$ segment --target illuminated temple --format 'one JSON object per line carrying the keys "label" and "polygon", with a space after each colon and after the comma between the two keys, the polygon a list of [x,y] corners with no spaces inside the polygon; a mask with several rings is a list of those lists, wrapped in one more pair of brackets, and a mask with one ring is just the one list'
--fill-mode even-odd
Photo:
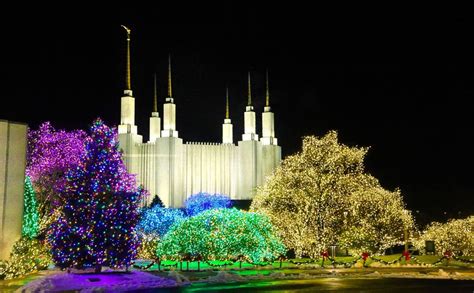
{"label": "illuminated temple", "polygon": [[271,110],[269,103],[268,76],[267,74],[266,105],[262,114],[262,136],[257,135],[256,122],[256,114],[252,105],[250,73],[248,77],[248,102],[244,113],[244,132],[240,141],[233,143],[233,127],[229,114],[228,96],[227,94],[226,114],[222,127],[222,143],[196,142],[185,142],[180,138],[176,124],[176,105],[173,98],[172,89],[171,62],[168,67],[168,93],[163,108],[163,123],[159,115],[155,83],[154,108],[149,119],[150,126],[149,141],[144,143],[135,123],[135,99],[131,90],[130,73],[130,30],[126,28],[127,32],[127,49],[126,88],[121,99],[121,122],[118,128],[120,148],[123,152],[123,158],[129,172],[137,175],[137,181],[145,187],[152,196],[148,197],[148,202],[152,201],[153,195],[158,195],[166,207],[181,207],[188,196],[201,192],[214,193],[229,195],[232,200],[248,200],[253,198],[256,187],[262,184],[267,176],[281,163],[281,148],[278,144],[274,128],[274,114]]}

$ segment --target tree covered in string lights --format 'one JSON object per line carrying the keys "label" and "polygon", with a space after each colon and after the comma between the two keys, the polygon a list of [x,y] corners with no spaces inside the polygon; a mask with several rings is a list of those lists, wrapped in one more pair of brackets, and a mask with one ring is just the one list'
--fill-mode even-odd
{"label": "tree covered in string lights", "polygon": [[39,225],[39,217],[37,207],[36,196],[29,176],[25,176],[24,197],[23,221],[22,226],[22,236],[29,238],[34,238],[38,235]]}
{"label": "tree covered in string lights", "polygon": [[425,241],[434,241],[436,253],[442,255],[448,251],[456,255],[474,255],[474,216],[470,216],[464,219],[451,219],[445,223],[433,222],[429,224],[419,237],[413,240],[413,246],[423,252],[425,251]]}
{"label": "tree covered in string lights", "polygon": [[183,211],[179,209],[169,208],[164,208],[157,205],[153,207],[144,210],[137,228],[142,234],[153,235],[160,237],[162,237],[166,234],[173,224],[183,221],[185,219],[185,215]]}
{"label": "tree covered in string lights", "polygon": [[59,191],[65,182],[65,175],[68,170],[77,166],[85,151],[85,140],[87,136],[85,132],[81,130],[70,131],[60,130],[56,130],[48,121],[39,126],[38,130],[28,130],[27,161],[26,173],[30,178],[36,194],[39,218],[39,229],[40,233],[44,233],[50,226],[52,222],[58,217],[59,213],[55,208],[63,203]]}
{"label": "tree covered in string lights", "polygon": [[[378,223],[374,222],[375,213],[370,212],[377,204],[377,209],[383,210],[383,197],[391,193],[379,193],[382,199],[364,201],[356,195],[367,195],[366,199],[370,198],[372,191],[376,196],[381,187],[377,180],[364,172],[364,159],[368,148],[349,147],[338,142],[337,132],[331,131],[323,137],[309,136],[304,138],[302,151],[285,159],[263,186],[259,188],[251,206],[251,211],[259,212],[267,215],[278,230],[279,234],[288,248],[294,250],[297,257],[305,255],[312,257],[317,257],[331,245],[338,244],[345,232],[354,233],[354,239],[346,239],[345,245],[353,244],[362,248],[370,247],[391,238],[389,229],[394,225],[385,226],[385,219]],[[389,218],[393,220],[391,212],[399,214],[403,212],[403,204],[393,204],[394,210],[386,213]],[[384,225],[383,236],[373,229]],[[399,229],[393,232],[398,236]],[[354,221],[350,222],[348,216]]]}
{"label": "tree covered in string lights", "polygon": [[185,205],[186,214],[189,216],[194,216],[204,211],[209,209],[226,208],[231,208],[232,204],[229,196],[224,195],[220,194],[211,194],[202,192],[197,194],[191,195],[185,202],[184,207]]}
{"label": "tree covered in string lights", "polygon": [[40,270],[46,269],[51,262],[51,257],[47,243],[44,242],[37,239],[26,237],[22,237],[14,243],[9,260],[2,262],[0,259],[0,279],[10,279],[15,278]]}
{"label": "tree covered in string lights", "polygon": [[102,265],[113,267],[127,266],[135,256],[138,245],[136,227],[138,220],[138,207],[143,191],[137,188],[134,175],[128,174],[124,165],[119,151],[116,130],[105,125],[101,120],[97,118],[90,127],[90,135],[86,140],[86,151],[76,168],[69,170],[66,174],[66,181],[59,194],[64,200],[64,205],[60,207],[61,215],[53,224],[48,238],[51,244],[53,260],[61,268],[73,267],[82,268],[95,266],[99,270]]}
{"label": "tree covered in string lights", "polygon": [[399,190],[392,192],[386,190],[380,187],[374,187],[349,194],[349,208],[344,214],[344,223],[341,233],[338,238],[338,243],[342,248],[346,248],[353,254],[359,255],[364,252],[381,253],[385,250],[396,245],[404,244],[406,232],[407,240],[411,237],[415,227],[414,219],[410,211],[405,209],[405,205],[403,199]]}
{"label": "tree covered in string lights", "polygon": [[246,212],[233,208],[229,209],[211,209],[189,218],[173,226],[158,245],[157,254],[161,258],[179,260],[186,256],[196,259],[211,260],[236,260],[240,258],[246,259],[252,262],[260,262],[273,260],[286,252],[285,248],[267,217],[261,214]]}

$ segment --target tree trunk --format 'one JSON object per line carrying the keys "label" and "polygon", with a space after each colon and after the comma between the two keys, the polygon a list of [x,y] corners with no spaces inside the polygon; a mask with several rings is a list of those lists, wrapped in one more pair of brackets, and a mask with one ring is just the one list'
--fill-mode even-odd
{"label": "tree trunk", "polygon": [[102,268],[102,265],[98,264],[95,266],[95,273],[100,273]]}

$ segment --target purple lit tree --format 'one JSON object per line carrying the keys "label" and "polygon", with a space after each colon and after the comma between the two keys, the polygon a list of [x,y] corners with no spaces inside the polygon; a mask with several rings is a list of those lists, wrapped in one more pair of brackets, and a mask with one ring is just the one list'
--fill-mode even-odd
{"label": "purple lit tree", "polygon": [[97,119],[90,128],[90,136],[86,140],[86,150],[77,167],[67,172],[64,186],[60,189],[61,196],[65,201],[64,205],[60,207],[62,212],[58,220],[53,223],[49,238],[52,248],[53,259],[58,266],[62,268],[74,267],[79,268],[96,267],[96,271],[100,271],[103,265],[113,267],[128,266],[135,256],[138,245],[138,239],[135,227],[138,221],[139,203],[145,192],[137,187],[134,175],[128,174],[124,165],[119,151],[116,130],[105,125],[101,120]]}
{"label": "purple lit tree", "polygon": [[28,134],[27,163],[26,174],[30,177],[36,196],[38,206],[39,222],[39,233],[43,234],[45,231],[57,217],[58,214],[54,207],[61,205],[61,199],[58,191],[65,181],[65,174],[70,168],[74,168],[79,164],[81,156],[85,153],[85,140],[87,136],[85,132],[81,130],[70,131],[60,130],[56,130],[49,122],[45,122],[36,130],[29,130]]}

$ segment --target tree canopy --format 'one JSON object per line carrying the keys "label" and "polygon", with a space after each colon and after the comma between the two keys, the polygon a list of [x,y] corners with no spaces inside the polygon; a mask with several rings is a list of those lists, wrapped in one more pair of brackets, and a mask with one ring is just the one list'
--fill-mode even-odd
{"label": "tree canopy", "polygon": [[276,236],[274,228],[266,216],[255,213],[245,212],[232,208],[230,209],[213,209],[203,212],[196,216],[187,219],[173,226],[158,245],[157,252],[158,256],[170,259],[180,259],[187,255],[192,258],[201,258],[204,260],[228,260],[242,258],[254,262],[260,262],[274,259],[286,251],[278,236]]}
{"label": "tree canopy", "polygon": [[[257,193],[251,205],[251,211],[260,212],[268,216],[277,229],[286,246],[294,250],[297,256],[307,255],[311,257],[319,257],[320,253],[335,244],[351,245],[355,244],[359,247],[368,248],[376,245],[377,250],[383,246],[383,239],[403,239],[403,235],[398,235],[399,230],[391,231],[388,227],[396,226],[402,222],[391,223],[384,230],[384,235],[370,235],[381,225],[387,224],[370,220],[381,210],[387,215],[384,220],[397,218],[384,210],[385,200],[392,203],[392,212],[401,216],[406,213],[399,192],[391,193],[383,190],[377,179],[364,171],[364,159],[369,148],[350,147],[338,142],[337,132],[331,131],[323,137],[309,136],[304,138],[302,151],[292,156],[288,156],[269,178],[264,185],[257,189]],[[360,237],[365,243],[355,243],[357,239],[349,239],[351,229],[354,237]],[[399,197],[399,199],[389,199],[392,197]],[[345,239],[340,237],[346,235]]]}

